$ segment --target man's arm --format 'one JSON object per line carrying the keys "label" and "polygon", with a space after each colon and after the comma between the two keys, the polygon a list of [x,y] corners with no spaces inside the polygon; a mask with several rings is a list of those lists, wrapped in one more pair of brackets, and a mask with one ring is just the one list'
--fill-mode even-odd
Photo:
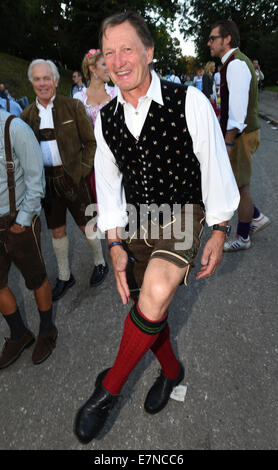
{"label": "man's arm", "polygon": [[[122,227],[117,227],[116,229],[108,230],[106,233],[108,244],[110,248],[110,252],[117,288],[124,305],[128,302],[130,295],[129,289],[126,276],[126,271],[128,260],[128,256],[126,252],[121,245],[117,244],[122,242],[121,233]],[[114,245],[113,242],[117,242]]]}
{"label": "man's arm", "polygon": [[[186,117],[189,132],[192,138],[194,152],[200,163],[203,202],[206,210],[206,220],[209,227],[215,224],[223,225],[227,225],[227,221],[231,218],[239,203],[239,193],[228,156],[220,127],[214,111],[203,94],[194,88],[189,88],[186,101]],[[224,232],[213,230],[210,238],[204,248],[201,260],[202,267],[197,275],[197,279],[203,278],[213,274],[221,259],[226,234]]]}
{"label": "man's arm", "polygon": [[[220,262],[222,258],[223,248],[224,243],[227,235],[223,232],[218,230],[213,230],[211,236],[205,246],[203,250],[201,261],[202,266],[199,272],[197,273],[196,278],[198,280],[207,277],[211,275],[215,272],[217,266]],[[219,225],[227,225],[228,221],[219,223]]]}
{"label": "man's arm", "polygon": [[[94,164],[98,205],[98,226],[101,231],[106,232],[107,239],[109,246],[113,241],[121,242],[122,238],[121,234],[128,221],[124,188],[122,184],[122,176],[117,166],[113,155],[103,137],[100,113],[96,119],[95,129],[95,133],[97,141],[97,147]],[[126,270],[128,259],[127,254],[121,245],[115,245],[110,248],[110,252],[117,288],[122,300],[123,304],[127,304],[130,294],[126,278]]]}
{"label": "man's arm", "polygon": [[229,91],[229,103],[228,116],[227,129],[225,137],[225,141],[232,145],[237,134],[243,132],[246,126],[245,121],[247,112],[249,97],[249,93],[251,78],[251,74],[246,63],[240,60],[234,60],[227,66],[227,84]]}
{"label": "man's arm", "polygon": [[20,165],[23,171],[25,187],[26,189],[24,198],[19,210],[16,220],[16,225],[30,226],[34,216],[39,214],[41,210],[41,200],[44,196],[45,188],[45,181],[42,156],[41,150],[37,140],[31,128],[20,119],[14,119],[11,123],[10,129],[12,146],[16,154],[20,161]]}

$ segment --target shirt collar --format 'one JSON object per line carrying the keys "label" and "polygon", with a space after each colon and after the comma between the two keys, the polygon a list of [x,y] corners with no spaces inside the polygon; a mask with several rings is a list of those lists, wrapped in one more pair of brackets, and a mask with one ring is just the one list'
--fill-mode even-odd
{"label": "shirt collar", "polygon": [[53,103],[53,102],[56,97],[56,95],[54,95],[51,99],[46,108],[42,105],[39,103],[37,95],[36,98],[36,105],[39,110],[46,110],[50,109],[54,106]]}
{"label": "shirt collar", "polygon": [[226,53],[221,59],[222,64],[224,64],[226,61],[230,56],[237,48],[231,48],[233,49],[229,49],[227,53],[226,51]]}
{"label": "shirt collar", "polygon": [[[159,104],[164,105],[161,89],[161,83],[159,78],[157,74],[153,69],[151,72],[151,83],[149,88],[145,96],[140,98],[139,100],[145,99],[146,98],[154,101],[158,103]],[[128,102],[124,99],[120,89],[118,88],[117,102],[114,114],[116,113],[118,106],[119,102],[123,105],[127,103]]]}

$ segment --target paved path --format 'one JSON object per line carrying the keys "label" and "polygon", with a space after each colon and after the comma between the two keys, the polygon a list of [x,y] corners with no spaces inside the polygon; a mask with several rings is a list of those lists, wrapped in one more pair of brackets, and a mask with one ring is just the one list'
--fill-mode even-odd
{"label": "paved path", "polygon": [[[52,356],[40,366],[34,366],[31,361],[32,350],[26,350],[15,364],[0,372],[0,395],[1,399],[0,418],[0,449],[97,450],[115,450],[274,449],[278,449],[278,412],[277,407],[278,385],[278,323],[277,290],[278,255],[277,244],[278,216],[277,176],[278,166],[277,152],[278,133],[268,121],[262,120],[262,144],[255,156],[252,186],[255,202],[272,220],[271,225],[254,237],[254,246],[248,251],[224,255],[221,264],[213,277],[200,281],[194,280],[197,268],[191,272],[188,288],[180,287],[171,306],[169,320],[174,348],[185,367],[186,375],[183,384],[188,387],[184,402],[171,401],[159,415],[150,416],[143,412],[144,398],[158,371],[158,364],[149,352],[130,376],[118,405],[112,414],[100,437],[85,447],[77,441],[72,431],[74,417],[78,409],[92,392],[96,375],[111,364],[117,350],[127,307],[123,307],[117,294],[111,269],[105,282],[101,287],[94,289],[88,287],[92,266],[89,259],[87,245],[69,218],[69,230],[72,266],[77,283],[55,307],[56,322],[59,332],[57,346]],[[25,311],[30,328],[36,333],[38,328],[38,316],[31,292],[26,291],[22,278],[13,267],[10,274],[10,283],[19,301],[20,308]],[[50,281],[55,283],[56,269],[49,235],[42,217],[43,227],[42,245]],[[1,336],[9,334],[4,320],[0,319]],[[209,233],[206,228],[203,242]]]}
{"label": "paved path", "polygon": [[259,112],[260,116],[266,120],[271,122],[274,126],[278,125],[278,90],[277,92],[267,91],[269,90],[264,90],[259,93]]}

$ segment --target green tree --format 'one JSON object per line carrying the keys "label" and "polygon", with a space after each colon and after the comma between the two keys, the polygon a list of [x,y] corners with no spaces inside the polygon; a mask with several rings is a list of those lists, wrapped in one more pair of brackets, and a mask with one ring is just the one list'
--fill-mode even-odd
{"label": "green tree", "polygon": [[[267,80],[271,80],[272,74],[275,75],[278,65],[278,46],[277,41],[278,21],[278,6],[277,1],[263,0],[213,0],[209,2],[202,0],[185,0],[183,5],[184,9],[183,13],[184,21],[179,25],[185,37],[190,36],[194,37],[199,60],[204,63],[210,60],[210,54],[207,46],[207,42],[211,27],[214,22],[220,19],[231,19],[235,21],[239,28],[241,37],[241,50],[253,59],[256,56],[266,73]],[[267,43],[274,46],[271,48],[272,56],[270,60],[273,66],[269,69],[269,52],[266,48]]]}
{"label": "green tree", "polygon": [[178,52],[175,45],[170,46],[171,40],[170,33],[173,28],[174,19],[181,10],[180,4],[174,0],[133,0],[132,2],[125,0],[95,0],[91,2],[87,0],[65,0],[66,36],[71,39],[68,45],[64,44],[64,55],[67,63],[73,63],[75,67],[79,67],[84,55],[88,49],[99,47],[98,38],[100,25],[105,18],[115,13],[130,9],[139,13],[146,19],[155,40],[156,46],[156,58],[163,66],[163,48],[165,48],[164,55],[169,52],[174,57]]}
{"label": "green tree", "polygon": [[157,63],[163,68],[167,66],[175,68],[181,55],[178,41],[172,39],[171,34],[176,17],[181,14],[182,8],[181,4],[175,0],[133,0],[132,4],[126,0],[66,0],[62,2],[55,0],[1,0],[0,7],[0,50],[30,60],[36,58],[49,58],[62,65],[66,64],[68,68],[79,68],[84,55],[88,49],[98,47],[98,37],[100,25],[104,18],[114,13],[130,9],[139,12],[146,19],[155,41],[155,51]]}

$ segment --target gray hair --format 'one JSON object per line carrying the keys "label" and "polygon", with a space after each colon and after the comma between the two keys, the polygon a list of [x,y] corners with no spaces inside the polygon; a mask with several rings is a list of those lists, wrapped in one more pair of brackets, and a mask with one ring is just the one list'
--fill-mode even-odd
{"label": "gray hair", "polygon": [[40,64],[44,64],[44,63],[49,65],[51,69],[53,75],[54,81],[58,80],[59,82],[60,76],[58,69],[55,64],[51,60],[37,59],[31,62],[28,68],[28,73],[27,71],[29,81],[32,82],[32,70],[34,66]]}

